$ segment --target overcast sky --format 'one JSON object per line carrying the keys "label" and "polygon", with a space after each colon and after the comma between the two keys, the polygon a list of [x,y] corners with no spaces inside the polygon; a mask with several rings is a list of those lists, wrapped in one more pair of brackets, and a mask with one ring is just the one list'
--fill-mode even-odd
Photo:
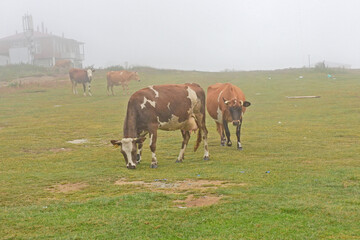
{"label": "overcast sky", "polygon": [[95,64],[96,67],[105,67],[111,65],[123,65],[126,61],[131,65],[142,65],[163,68],[210,71],[220,71],[225,69],[246,70],[261,70],[308,66],[308,54],[312,63],[324,60],[346,64],[350,64],[354,68],[360,68],[360,0],[117,0],[48,0],[0,0],[0,38],[22,31],[22,16],[27,13],[32,14],[35,28],[43,22],[48,31],[60,36],[64,33],[65,37],[85,42],[85,65]]}

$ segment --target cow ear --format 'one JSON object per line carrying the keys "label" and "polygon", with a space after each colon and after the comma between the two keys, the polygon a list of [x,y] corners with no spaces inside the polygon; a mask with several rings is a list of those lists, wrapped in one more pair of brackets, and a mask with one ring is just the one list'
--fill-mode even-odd
{"label": "cow ear", "polygon": [[226,105],[230,104],[228,103],[230,102],[223,97],[223,100]]}
{"label": "cow ear", "polygon": [[122,145],[121,141],[115,140],[111,140],[110,142],[116,147],[117,147]]}
{"label": "cow ear", "polygon": [[243,103],[244,108],[245,107],[248,107],[252,104],[250,102],[246,101]]}
{"label": "cow ear", "polygon": [[136,143],[143,143],[145,141],[146,137],[140,137],[136,139],[135,142]]}

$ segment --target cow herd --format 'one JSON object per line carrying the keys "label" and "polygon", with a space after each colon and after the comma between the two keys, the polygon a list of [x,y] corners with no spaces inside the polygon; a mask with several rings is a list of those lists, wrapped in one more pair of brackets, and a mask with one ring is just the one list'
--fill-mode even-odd
{"label": "cow herd", "polygon": [[[182,134],[183,139],[180,151],[176,161],[181,163],[184,159],[184,154],[190,138],[191,133],[197,131],[197,139],[194,148],[195,152],[198,148],[202,140],[204,144],[204,151],[203,160],[209,160],[209,153],[207,136],[208,132],[205,122],[206,113],[205,107],[209,114],[215,121],[220,138],[220,142],[222,146],[232,146],[228,123],[232,123],[236,128],[237,143],[236,148],[242,151],[242,147],[240,139],[241,127],[246,108],[250,106],[250,102],[246,101],[245,96],[240,88],[230,83],[217,83],[208,87],[207,96],[202,88],[197,83],[186,83],[184,84],[178,84],[156,85],[141,89],[132,94],[128,102],[127,110],[123,128],[123,138],[120,140],[110,140],[113,145],[120,148],[125,160],[127,168],[131,169],[135,169],[142,159],[143,144],[147,135],[148,135],[150,143],[149,144],[152,155],[151,168],[157,168],[158,164],[156,153],[157,129],[168,131],[180,130]],[[138,73],[125,71],[112,71],[107,73],[107,90],[108,94],[113,93],[113,86],[120,85],[128,92],[128,82],[132,80],[140,81]],[[87,83],[89,95],[91,95],[90,85],[92,78],[92,74],[95,70],[91,68],[86,70],[78,69],[70,69],[69,74],[73,89],[73,93],[77,94],[76,83],[82,83],[85,96]]]}

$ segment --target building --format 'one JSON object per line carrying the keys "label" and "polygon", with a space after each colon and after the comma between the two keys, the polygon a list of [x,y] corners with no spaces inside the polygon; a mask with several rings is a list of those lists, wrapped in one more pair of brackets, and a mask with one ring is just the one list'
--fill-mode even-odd
{"label": "building", "polygon": [[0,39],[0,65],[15,64],[25,63],[26,64],[33,64],[41,66],[50,67],[54,66],[57,60],[70,60],[74,67],[82,67],[82,62],[84,59],[84,43],[75,40],[62,37],[38,31],[32,31],[30,40],[28,35],[24,33],[20,33]]}

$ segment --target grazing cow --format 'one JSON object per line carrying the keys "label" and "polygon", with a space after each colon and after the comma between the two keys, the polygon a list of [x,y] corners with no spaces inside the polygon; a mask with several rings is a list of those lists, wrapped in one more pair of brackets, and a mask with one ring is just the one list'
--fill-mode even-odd
{"label": "grazing cow", "polygon": [[159,129],[168,131],[181,130],[183,138],[182,146],[176,162],[182,162],[184,158],[184,153],[189,140],[191,132],[198,130],[197,140],[193,151],[197,151],[203,134],[204,146],[204,160],[209,160],[209,155],[207,141],[207,129],[205,125],[205,94],[203,90],[199,85],[186,83],[187,84],[179,84],[150,86],[134,93],[129,99],[123,131],[124,136],[122,140],[111,140],[111,143],[116,146],[121,146],[121,150],[128,168],[132,169],[136,168],[136,164],[140,163],[143,143],[147,134],[149,134],[150,142],[150,147],[152,154],[152,159],[151,168],[156,168],[158,163],[155,152],[156,151],[157,131]]}
{"label": "grazing cow", "polygon": [[72,89],[74,94],[75,94],[79,93],[77,91],[76,85],[77,87],[77,83],[81,83],[83,85],[84,95],[85,97],[86,95],[86,85],[88,85],[88,93],[91,97],[92,96],[91,89],[91,83],[93,75],[91,74],[96,70],[92,67],[85,70],[83,69],[79,69],[73,68],[69,70],[69,73],[70,79],[72,83]]}
{"label": "grazing cow", "polygon": [[226,141],[224,131],[225,130],[227,141],[227,146],[231,146],[230,134],[228,126],[228,122],[232,122],[234,126],[236,126],[237,145],[237,149],[242,150],[242,147],[240,139],[240,132],[243,119],[243,115],[246,111],[246,107],[250,107],[251,103],[245,100],[245,96],[240,88],[229,83],[216,83],[216,84],[209,86],[207,92],[207,109],[209,114],[215,121],[217,126],[217,130],[220,135],[221,139],[221,145],[224,146]]}
{"label": "grazing cow", "polygon": [[117,86],[121,84],[123,89],[125,95],[125,91],[126,89],[128,95],[129,93],[129,89],[128,85],[131,80],[138,81],[139,83],[140,79],[139,76],[137,72],[131,72],[127,71],[123,70],[125,71],[111,71],[107,73],[107,91],[108,95],[110,94],[109,90],[110,88],[113,96],[114,94],[113,87],[114,85]]}

